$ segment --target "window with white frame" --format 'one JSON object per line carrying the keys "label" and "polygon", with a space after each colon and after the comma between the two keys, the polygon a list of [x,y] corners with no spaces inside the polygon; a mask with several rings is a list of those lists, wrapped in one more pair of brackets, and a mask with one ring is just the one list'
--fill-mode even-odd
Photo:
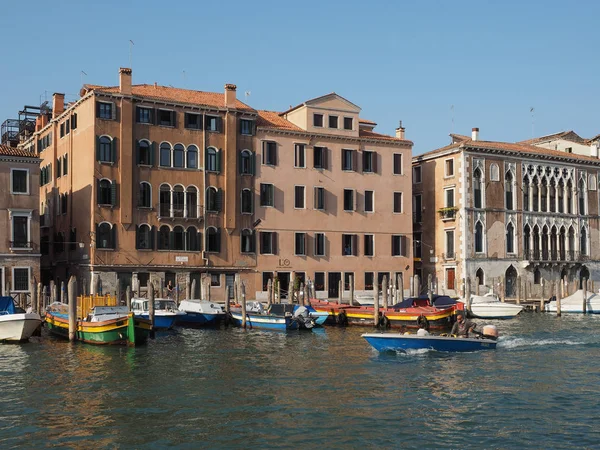
{"label": "window with white frame", "polygon": [[447,208],[451,208],[455,206],[454,203],[454,188],[446,188],[445,191],[445,207]]}
{"label": "window with white frame", "polygon": [[454,159],[452,158],[445,160],[445,176],[448,177],[454,176]]}
{"label": "window with white frame", "polygon": [[356,151],[351,149],[342,149],[342,170],[347,171],[352,171],[356,170],[355,165],[355,159]]}
{"label": "window with white frame", "polygon": [[343,205],[344,211],[355,211],[354,192],[355,194],[354,189],[344,189],[343,200]]}
{"label": "window with white frame", "polygon": [[297,209],[304,209],[305,207],[305,186],[295,186],[294,193],[294,207]]}
{"label": "window with white frame", "polygon": [[401,154],[394,154],[393,157],[393,174],[396,175],[402,175],[403,173],[403,155]]}
{"label": "window with white frame", "polygon": [[32,210],[13,210],[9,209],[9,213],[11,222],[11,243],[10,247],[16,249],[27,249],[31,248],[31,226]]}
{"label": "window with white frame", "polygon": [[26,169],[19,169],[11,168],[11,194],[29,194],[29,171]]}
{"label": "window with white frame", "polygon": [[12,292],[29,292],[30,288],[30,267],[14,267],[12,270]]}
{"label": "window with white frame", "polygon": [[403,211],[403,196],[402,192],[394,192],[393,195],[393,212],[396,213],[402,213]]}
{"label": "window with white frame", "polygon": [[364,237],[364,256],[374,256],[374,235],[372,234],[365,234]]}
{"label": "window with white frame", "polygon": [[406,236],[402,235],[392,235],[392,240],[391,244],[392,246],[392,256],[406,256]]}
{"label": "window with white frame", "polygon": [[316,186],[314,188],[314,209],[317,210],[324,210],[325,208],[325,191],[324,187]]}
{"label": "window with white frame", "polygon": [[267,183],[260,183],[260,207],[274,207],[274,185]]}
{"label": "window with white frame", "polygon": [[374,212],[374,191],[370,190],[366,190],[364,194],[364,211],[367,212]]}
{"label": "window with white frame", "polygon": [[326,254],[326,240],[325,233],[315,233],[314,238],[314,256],[325,256]]}
{"label": "window with white frame", "polygon": [[449,230],[445,230],[445,257],[448,259],[454,259],[455,257],[455,234],[454,229],[447,229]]}
{"label": "window with white frame", "polygon": [[295,162],[294,167],[299,168],[304,168],[306,167],[305,160],[305,144],[295,144]]}
{"label": "window with white frame", "polygon": [[342,256],[358,256],[358,238],[356,234],[342,234]]}
{"label": "window with white frame", "polygon": [[306,254],[306,233],[302,232],[296,232],[295,235],[295,255],[300,256],[305,256]]}
{"label": "window with white frame", "polygon": [[277,143],[272,141],[263,141],[262,164],[265,165],[269,165],[274,166],[277,162]]}

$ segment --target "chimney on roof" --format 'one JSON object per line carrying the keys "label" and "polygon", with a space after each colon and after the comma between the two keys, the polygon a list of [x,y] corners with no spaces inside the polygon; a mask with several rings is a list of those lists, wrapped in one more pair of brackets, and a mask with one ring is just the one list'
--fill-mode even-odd
{"label": "chimney on roof", "polygon": [[404,140],[405,138],[405,129],[402,124],[402,121],[399,121],[399,126],[396,130],[396,138]]}
{"label": "chimney on roof", "polygon": [[479,139],[479,128],[472,128],[472,138],[470,138],[474,141],[478,141]]}
{"label": "chimney on roof", "polygon": [[233,84],[225,84],[225,107],[230,108],[235,108],[236,98],[236,92],[237,86]]}
{"label": "chimney on roof", "polygon": [[61,93],[54,93],[53,96],[53,118],[57,117],[64,112],[64,100],[65,94]]}
{"label": "chimney on roof", "polygon": [[120,68],[119,73],[119,93],[126,95],[132,95],[132,69],[128,68]]}
{"label": "chimney on roof", "polygon": [[599,157],[599,152],[598,143],[592,143],[590,147],[591,149],[591,156],[597,158]]}

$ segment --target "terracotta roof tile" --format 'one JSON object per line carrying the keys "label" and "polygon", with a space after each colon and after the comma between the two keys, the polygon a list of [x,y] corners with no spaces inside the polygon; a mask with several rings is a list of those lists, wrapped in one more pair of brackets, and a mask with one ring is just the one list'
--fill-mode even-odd
{"label": "terracotta roof tile", "polygon": [[372,125],[377,125],[377,123],[366,119],[360,118],[359,119],[359,123],[362,123]]}
{"label": "terracotta roof tile", "polygon": [[[134,96],[141,97],[163,101],[168,101],[193,105],[199,105],[213,107],[224,108],[225,104],[224,93],[217,93],[200,91],[170,87],[157,85],[142,84],[142,85],[132,85],[132,93]],[[119,93],[119,86],[108,87],[93,85],[87,85],[84,87],[95,91],[109,93]],[[235,105],[237,109],[254,112],[256,110],[237,99]]]}
{"label": "terracotta roof tile", "polygon": [[359,132],[359,136],[365,138],[387,140],[399,142],[404,142],[408,144],[413,145],[412,141],[404,139],[400,139],[394,136],[386,135],[378,133],[368,130],[361,129]]}
{"label": "terracotta roof tile", "polygon": [[37,158],[37,155],[26,150],[21,148],[12,147],[5,145],[0,145],[0,156],[7,156],[26,157]]}
{"label": "terracotta roof tile", "polygon": [[562,139],[582,144],[584,144],[586,141],[578,135],[574,131],[570,130],[569,131],[565,131],[535,138],[527,140],[521,141],[518,143],[525,144],[533,144],[545,142],[550,141],[556,139]]}
{"label": "terracotta roof tile", "polygon": [[282,129],[299,131],[303,131],[302,129],[281,116],[281,113],[272,111],[260,110],[258,112],[257,127],[275,128]]}

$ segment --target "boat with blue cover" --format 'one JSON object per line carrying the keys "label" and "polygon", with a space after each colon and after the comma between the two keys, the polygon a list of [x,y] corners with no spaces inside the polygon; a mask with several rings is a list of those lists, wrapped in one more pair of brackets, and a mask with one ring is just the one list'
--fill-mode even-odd
{"label": "boat with blue cover", "polygon": [[28,340],[33,334],[42,324],[42,320],[39,314],[35,313],[30,310],[26,311],[20,307],[16,306],[13,298],[9,296],[4,296],[0,298],[0,341],[18,342]]}
{"label": "boat with blue cover", "polygon": [[225,313],[222,306],[218,303],[202,300],[182,300],[179,306],[179,311],[184,314],[177,316],[177,325],[194,327],[192,326],[219,326],[225,317]]}
{"label": "boat with blue cover", "polygon": [[393,351],[397,351],[406,352],[412,350],[433,350],[443,352],[469,352],[483,350],[495,349],[497,344],[497,338],[498,334],[495,326],[488,325],[483,328],[483,332],[476,337],[459,337],[444,335],[431,335],[421,336],[416,334],[400,333],[368,333],[361,335],[371,346],[380,352]]}
{"label": "boat with blue cover", "polygon": [[[174,326],[176,321],[179,316],[185,315],[185,313],[180,312],[174,300],[170,299],[163,299],[159,298],[154,300],[154,329],[159,330],[166,330],[170,329]],[[131,301],[131,308],[136,317],[150,320],[149,309],[149,300],[144,298],[133,298]]]}
{"label": "boat with blue cover", "polygon": [[[289,331],[302,329],[311,330],[314,326],[314,320],[308,316],[308,310],[299,308],[294,312],[294,305],[284,304],[272,304],[266,311],[261,302],[248,302],[246,314],[246,327],[280,331]],[[243,320],[243,316],[242,311],[236,308],[230,312],[234,325],[242,326]]]}

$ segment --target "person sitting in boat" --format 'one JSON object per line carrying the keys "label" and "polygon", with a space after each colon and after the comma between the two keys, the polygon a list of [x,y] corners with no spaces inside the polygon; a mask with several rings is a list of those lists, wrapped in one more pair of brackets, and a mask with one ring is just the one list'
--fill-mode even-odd
{"label": "person sitting in boat", "polygon": [[463,311],[458,311],[457,314],[456,321],[453,326],[451,331],[451,335],[455,335],[459,337],[468,337],[469,332],[474,332],[472,331],[476,328],[476,324],[465,318]]}
{"label": "person sitting in boat", "polygon": [[422,321],[419,325],[419,328],[416,334],[418,335],[416,336],[427,336],[430,334],[426,328],[426,324],[423,322]]}

